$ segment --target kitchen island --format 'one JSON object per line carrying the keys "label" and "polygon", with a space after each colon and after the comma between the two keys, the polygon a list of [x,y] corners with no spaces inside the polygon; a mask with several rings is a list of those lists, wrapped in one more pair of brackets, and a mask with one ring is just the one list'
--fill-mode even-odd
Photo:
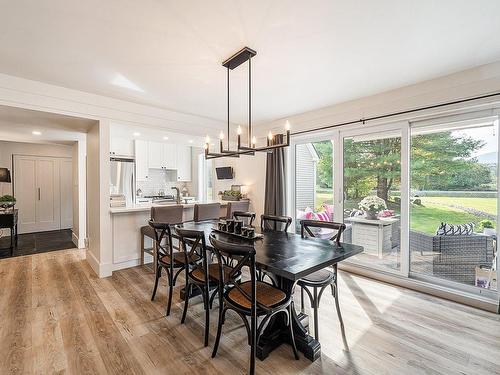
{"label": "kitchen island", "polygon": [[[173,203],[165,204],[157,204],[145,203],[143,204],[136,204],[125,207],[114,207],[110,208],[112,239],[112,271],[136,266],[141,264],[141,239],[140,228],[149,223],[151,207],[155,206],[160,207],[171,205]],[[182,204],[184,208],[183,217],[184,222],[193,220],[194,208],[194,203]],[[220,217],[225,217],[228,202],[221,202]],[[152,241],[146,237],[145,240],[145,248],[152,248]],[[153,258],[149,254],[145,254],[145,263],[152,262]]]}

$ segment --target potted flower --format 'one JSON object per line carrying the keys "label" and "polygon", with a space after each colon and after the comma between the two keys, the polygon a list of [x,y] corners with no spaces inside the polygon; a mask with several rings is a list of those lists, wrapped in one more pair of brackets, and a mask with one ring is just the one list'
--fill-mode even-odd
{"label": "potted flower", "polygon": [[493,222],[490,220],[482,220],[479,224],[483,229],[483,233],[488,236],[491,236],[496,235],[496,231],[494,228]]}
{"label": "potted flower", "polygon": [[360,201],[358,205],[360,209],[364,211],[366,218],[372,220],[376,220],[378,212],[387,208],[385,201],[377,196],[367,196]]}
{"label": "potted flower", "polygon": [[0,197],[0,208],[5,209],[11,208],[15,206],[16,200],[13,196],[9,195],[5,195]]}

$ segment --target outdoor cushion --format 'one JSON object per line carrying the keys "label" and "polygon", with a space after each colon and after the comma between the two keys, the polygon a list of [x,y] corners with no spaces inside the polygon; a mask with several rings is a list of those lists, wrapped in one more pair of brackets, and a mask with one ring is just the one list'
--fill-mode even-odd
{"label": "outdoor cushion", "polygon": [[456,225],[445,223],[442,222],[436,231],[436,235],[441,236],[449,236],[470,235],[473,233],[475,224],[472,222],[464,224]]}

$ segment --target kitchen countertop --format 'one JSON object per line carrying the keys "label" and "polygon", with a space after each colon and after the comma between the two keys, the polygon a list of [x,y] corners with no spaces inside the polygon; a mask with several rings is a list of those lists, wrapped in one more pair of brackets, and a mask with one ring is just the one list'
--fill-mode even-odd
{"label": "kitchen countertop", "polygon": [[[113,214],[127,213],[138,212],[145,212],[149,211],[152,207],[156,207],[171,206],[176,204],[174,203],[159,204],[149,203],[140,203],[129,206],[123,207],[110,207],[110,213]],[[186,204],[180,204],[186,209],[193,208],[195,204],[200,202],[194,202]],[[202,202],[205,203],[220,203],[222,207],[227,206],[228,201],[212,201],[210,202]]]}

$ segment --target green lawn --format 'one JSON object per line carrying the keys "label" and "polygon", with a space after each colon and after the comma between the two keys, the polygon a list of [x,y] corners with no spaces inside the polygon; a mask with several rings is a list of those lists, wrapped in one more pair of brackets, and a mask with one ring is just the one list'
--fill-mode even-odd
{"label": "green lawn", "polygon": [[420,198],[425,206],[428,202],[429,203],[460,206],[462,207],[473,208],[496,216],[497,208],[497,198],[487,198],[465,197],[420,197]]}
{"label": "green lawn", "polygon": [[[462,224],[472,222],[478,225],[480,221],[486,218],[472,214],[458,208],[450,207],[452,205],[470,208],[485,212],[495,216],[497,209],[497,198],[452,197],[420,197],[423,206],[412,205],[410,212],[410,225],[412,230],[423,232],[430,234],[434,234],[442,221],[451,224]],[[333,204],[333,194],[330,192],[317,192],[316,199],[316,208],[318,211],[323,203]],[[357,208],[357,201],[349,201],[344,204],[345,208]],[[388,207],[398,212],[399,207]]]}

